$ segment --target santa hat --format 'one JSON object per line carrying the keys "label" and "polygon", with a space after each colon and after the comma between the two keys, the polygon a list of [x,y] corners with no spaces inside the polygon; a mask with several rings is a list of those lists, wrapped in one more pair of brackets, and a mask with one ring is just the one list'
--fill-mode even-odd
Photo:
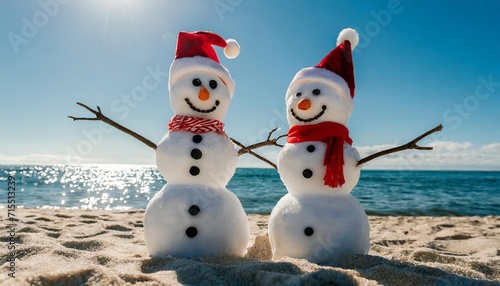
{"label": "santa hat", "polygon": [[292,91],[299,85],[303,84],[304,82],[319,81],[331,86],[344,98],[351,110],[353,106],[353,101],[355,86],[352,56],[352,52],[359,42],[359,38],[358,34],[354,29],[346,28],[341,31],[337,39],[337,47],[332,50],[319,64],[314,67],[305,68],[301,70],[296,74],[289,87],[286,96],[290,96]]}
{"label": "santa hat", "polygon": [[228,71],[225,67],[220,64],[216,53],[212,45],[215,45],[224,48],[224,53],[229,60],[235,58],[239,55],[240,48],[237,42],[232,39],[225,40],[215,33],[206,31],[199,31],[191,33],[182,31],[178,34],[176,52],[174,60],[171,65],[169,79],[169,87],[181,77],[193,71],[203,71],[212,73],[221,78],[228,88],[232,97],[234,90],[235,84]]}

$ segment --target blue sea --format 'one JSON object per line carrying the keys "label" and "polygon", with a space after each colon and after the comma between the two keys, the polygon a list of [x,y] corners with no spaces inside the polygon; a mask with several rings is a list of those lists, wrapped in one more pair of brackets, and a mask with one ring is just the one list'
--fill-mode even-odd
{"label": "blue sea", "polygon": [[[0,208],[6,208],[7,198],[8,176],[14,177],[16,184],[16,205],[27,207],[93,208],[116,210],[129,209],[145,209],[149,200],[167,183],[155,167],[116,165],[82,166],[46,165],[42,166],[24,165],[22,166],[0,166],[0,188],[4,197],[0,199]],[[363,170],[358,184],[352,193],[362,204],[368,215],[439,216],[500,215],[500,172],[496,171],[387,171]],[[235,175],[227,186],[240,200],[247,214],[268,214],[281,197],[287,192],[275,169],[260,169],[242,168],[237,170]]]}

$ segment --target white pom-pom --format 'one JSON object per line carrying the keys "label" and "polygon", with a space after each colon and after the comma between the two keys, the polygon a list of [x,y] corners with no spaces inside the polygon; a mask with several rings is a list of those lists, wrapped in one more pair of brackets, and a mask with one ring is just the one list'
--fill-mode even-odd
{"label": "white pom-pom", "polygon": [[227,45],[226,46],[224,49],[224,54],[225,54],[227,58],[232,59],[236,58],[239,55],[240,51],[240,47],[236,40],[232,39],[227,39],[229,40],[226,40]]}
{"label": "white pom-pom", "polygon": [[351,49],[354,50],[354,48],[358,45],[359,41],[359,36],[357,32],[354,29],[350,28],[346,28],[341,31],[337,39],[337,46],[341,44],[343,41],[347,40],[349,41],[351,45]]}

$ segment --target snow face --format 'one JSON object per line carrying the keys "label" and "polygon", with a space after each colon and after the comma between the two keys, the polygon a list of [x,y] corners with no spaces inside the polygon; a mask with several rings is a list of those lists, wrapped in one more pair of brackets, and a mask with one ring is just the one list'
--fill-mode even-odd
{"label": "snow face", "polygon": [[323,164],[326,148],[326,144],[321,142],[304,142],[292,144],[287,143],[282,149],[279,155],[278,162],[278,171],[282,180],[287,188],[288,192],[296,196],[318,193],[330,194],[349,193],[355,187],[359,180],[361,167],[356,165],[360,157],[356,149],[347,144],[344,144],[344,166],[343,170],[345,182],[341,187],[336,188],[332,188],[324,184],[323,178],[326,172],[326,168]]}
{"label": "snow face", "polygon": [[297,197],[287,193],[278,203],[272,211],[269,222],[269,236],[273,254],[273,259],[278,259],[285,256],[306,259],[317,264],[335,264],[343,255],[362,254],[367,254],[370,246],[369,231],[369,221],[360,203],[349,194],[329,195],[320,194]]}
{"label": "snow face", "polygon": [[250,236],[248,220],[241,204],[237,197],[225,188],[200,185],[178,185],[169,183],[159,192],[153,198],[149,203],[146,209],[144,221],[145,238],[148,254],[154,256],[171,256],[179,258],[187,258],[217,256],[243,256]]}
{"label": "snow face", "polygon": [[[342,96],[339,91],[332,86],[321,81],[310,80],[299,84],[292,84],[288,90],[286,97],[287,119],[290,126],[297,125],[315,124],[323,122],[335,122],[341,124],[346,125],[352,109],[352,103],[347,102],[345,96]],[[311,106],[306,109],[299,107],[300,102],[309,100]]]}
{"label": "snow face", "polygon": [[220,77],[211,73],[202,71],[191,72],[181,77],[170,86],[170,102],[175,114],[180,115],[194,116],[203,118],[214,119],[222,121],[226,114],[231,98],[229,90]]}
{"label": "snow face", "polygon": [[156,162],[160,172],[168,183],[179,184],[191,184],[208,185],[214,187],[225,187],[235,172],[238,156],[233,144],[227,136],[213,132],[198,134],[182,131],[178,131],[167,133],[157,146],[156,153]]}

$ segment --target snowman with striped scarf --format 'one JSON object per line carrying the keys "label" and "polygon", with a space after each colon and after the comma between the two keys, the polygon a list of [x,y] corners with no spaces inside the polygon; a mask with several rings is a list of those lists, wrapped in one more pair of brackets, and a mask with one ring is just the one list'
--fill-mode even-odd
{"label": "snowman with striped scarf", "polygon": [[250,236],[248,219],[238,198],[225,187],[235,172],[238,155],[233,144],[225,133],[222,121],[225,116],[234,91],[235,84],[227,69],[220,64],[216,53],[212,45],[224,48],[224,54],[229,58],[235,58],[239,53],[239,45],[232,39],[226,41],[215,33],[202,31],[192,33],[180,32],[178,36],[176,54],[170,69],[169,80],[169,99],[175,114],[168,124],[168,132],[157,146],[156,153],[157,166],[167,183],[150,201],[146,209],[144,221],[145,240],[148,253],[152,256],[169,256],[183,258],[218,256],[243,256]]}
{"label": "snowman with striped scarf", "polygon": [[269,228],[269,236],[274,260],[285,256],[306,259],[312,262],[322,264],[333,264],[341,259],[344,255],[359,254],[367,254],[370,246],[368,218],[362,206],[350,193],[359,180],[361,167],[357,163],[360,159],[357,150],[351,146],[352,142],[346,124],[353,108],[354,80],[352,51],[360,40],[355,30],[349,28],[341,31],[337,39],[337,45],[317,66],[303,69],[297,73],[288,88],[286,96],[287,119],[290,125],[287,142],[281,151],[278,160],[278,172],[289,192],[277,204],[270,215]]}

